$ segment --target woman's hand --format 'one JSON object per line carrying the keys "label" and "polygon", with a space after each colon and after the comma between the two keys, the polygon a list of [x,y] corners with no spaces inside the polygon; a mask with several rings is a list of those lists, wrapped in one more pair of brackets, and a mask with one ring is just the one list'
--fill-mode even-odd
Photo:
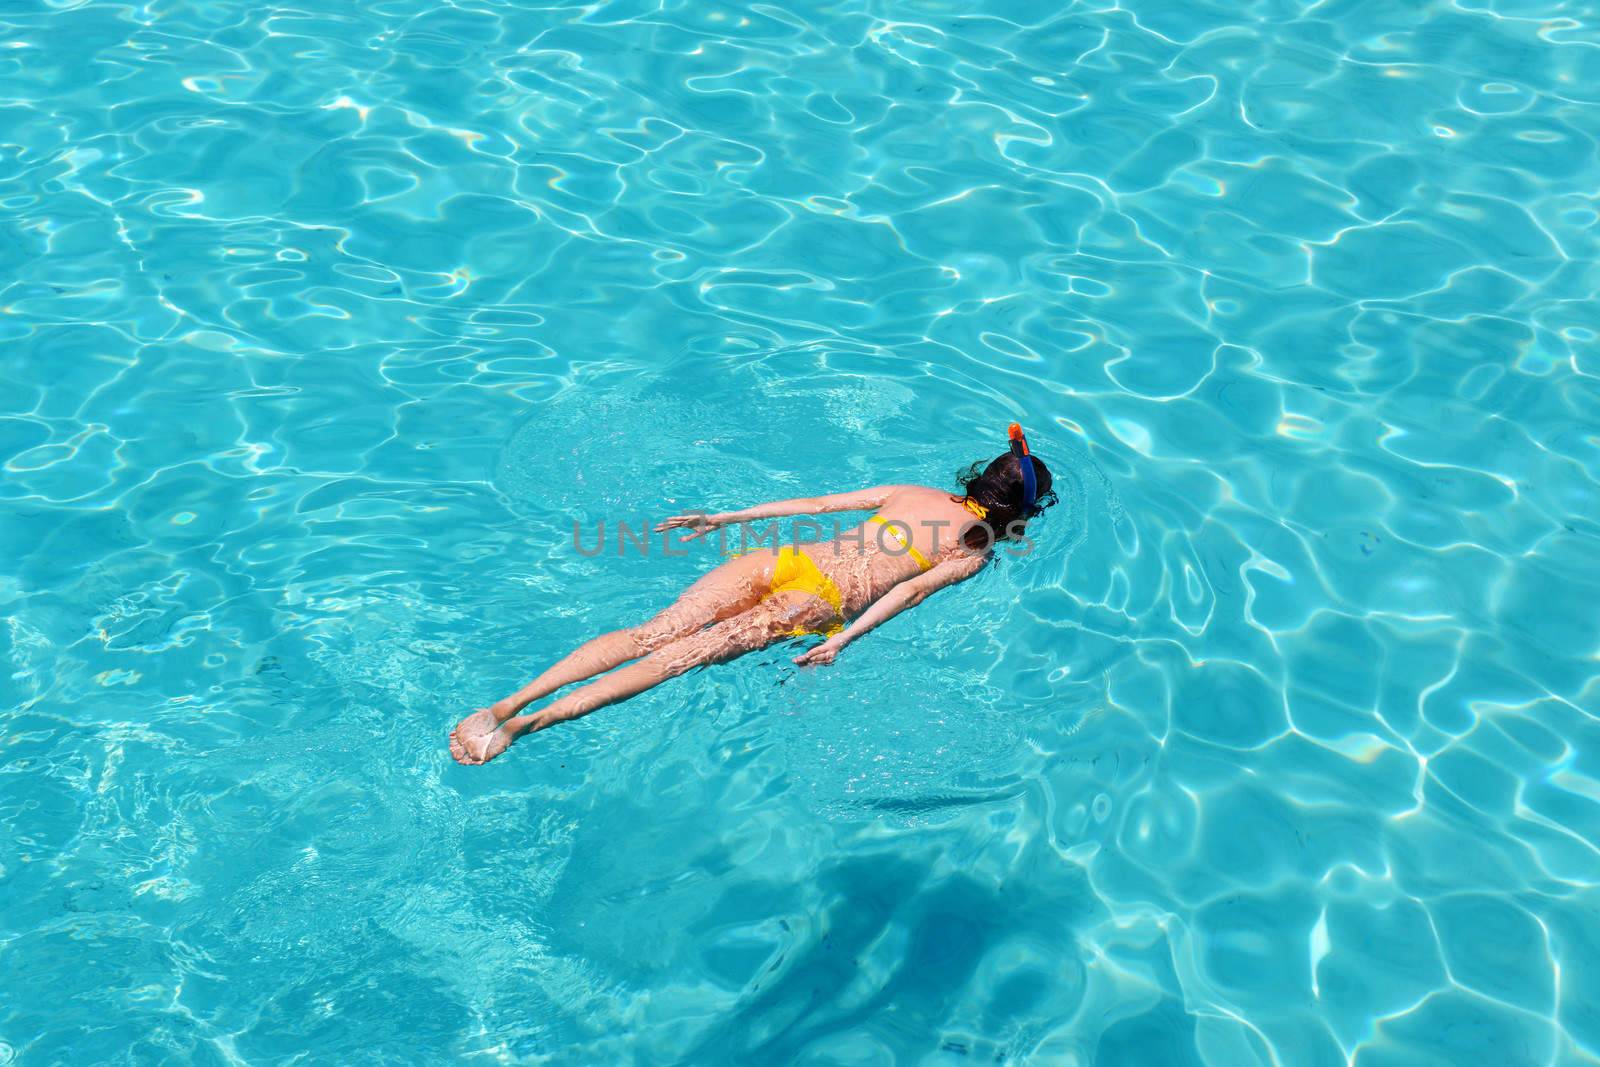
{"label": "woman's hand", "polygon": [[793,662],[799,666],[827,665],[833,663],[839,652],[845,647],[845,643],[835,637],[827,640],[796,657]]}
{"label": "woman's hand", "polygon": [[694,531],[689,537],[683,538],[683,542],[692,541],[723,525],[724,521],[720,516],[696,512],[671,517],[653,527],[655,532],[663,532],[674,529],[690,528]]}

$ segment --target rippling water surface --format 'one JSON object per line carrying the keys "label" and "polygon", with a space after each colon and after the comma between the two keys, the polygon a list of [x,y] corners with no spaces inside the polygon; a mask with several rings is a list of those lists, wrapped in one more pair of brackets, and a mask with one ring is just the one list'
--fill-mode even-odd
{"label": "rippling water surface", "polygon": [[[1586,1],[979,3],[855,0],[824,6],[695,2],[12,3],[0,16],[0,1062],[1292,1065],[1581,1064],[1600,1058],[1600,388],[1600,11]],[[509,691],[585,634],[641,620],[712,561],[576,554],[570,526],[890,481],[948,483],[959,466],[1000,451],[1007,421],[1024,421],[1062,489],[1038,548],[853,645],[833,668],[797,673],[776,648],[524,742],[490,768],[458,769],[443,736],[463,711]]]}

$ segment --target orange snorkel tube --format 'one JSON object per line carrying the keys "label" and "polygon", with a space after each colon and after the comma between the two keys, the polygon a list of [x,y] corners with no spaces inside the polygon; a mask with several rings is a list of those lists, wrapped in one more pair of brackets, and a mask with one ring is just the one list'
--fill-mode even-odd
{"label": "orange snorkel tube", "polygon": [[1014,422],[1009,426],[1008,434],[1012,454],[1017,457],[1022,472],[1024,497],[1024,515],[1033,514],[1036,497],[1036,477],[1034,466],[1026,439],[1019,423]]}

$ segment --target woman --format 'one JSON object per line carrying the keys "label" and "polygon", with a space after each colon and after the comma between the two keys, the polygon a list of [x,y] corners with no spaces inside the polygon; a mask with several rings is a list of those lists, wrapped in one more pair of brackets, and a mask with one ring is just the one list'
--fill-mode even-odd
{"label": "woman", "polygon": [[[940,589],[971,577],[991,558],[994,541],[1021,538],[1027,520],[1051,503],[1049,470],[1030,453],[1019,425],[1011,424],[1011,449],[978,472],[976,463],[963,480],[963,496],[912,485],[881,486],[855,492],[775,502],[723,514],[675,516],[656,526],[657,531],[691,528],[691,540],[725,525],[783,516],[877,509],[875,515],[832,540],[768,548],[736,556],[696,581],[671,606],[642,626],[608,633],[587,642],[515,694],[464,718],[450,734],[451,753],[461,764],[482,764],[498,755],[523,734],[574,718],[631,697],[698,666],[726,661],[789,637],[815,633],[827,639],[794,659],[798,665],[827,665],[851,642]],[[527,715],[519,714],[532,701],[626,663],[630,664]]]}

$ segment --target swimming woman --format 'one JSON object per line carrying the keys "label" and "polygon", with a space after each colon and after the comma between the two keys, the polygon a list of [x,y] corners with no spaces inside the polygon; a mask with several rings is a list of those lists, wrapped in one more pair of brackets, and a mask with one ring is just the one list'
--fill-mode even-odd
{"label": "swimming woman", "polygon": [[[736,556],[697,580],[672,605],[641,626],[611,632],[588,641],[516,693],[463,719],[450,734],[451,755],[462,764],[482,764],[503,752],[518,737],[626,699],[701,665],[723,662],[789,637],[818,633],[827,639],[794,658],[797,665],[828,665],[850,643],[940,589],[972,577],[991,558],[994,542],[1021,538],[1027,521],[1051,502],[1049,470],[1030,454],[1020,427],[1011,424],[1011,450],[963,478],[963,496],[914,485],[887,485],[853,492],[774,502],[728,513],[679,515],[660,523],[655,530],[689,529],[692,540],[722,526],[778,517],[876,509],[873,517],[831,540],[766,548]],[[626,663],[631,664],[561,697],[533,714],[519,714],[532,702]]]}

